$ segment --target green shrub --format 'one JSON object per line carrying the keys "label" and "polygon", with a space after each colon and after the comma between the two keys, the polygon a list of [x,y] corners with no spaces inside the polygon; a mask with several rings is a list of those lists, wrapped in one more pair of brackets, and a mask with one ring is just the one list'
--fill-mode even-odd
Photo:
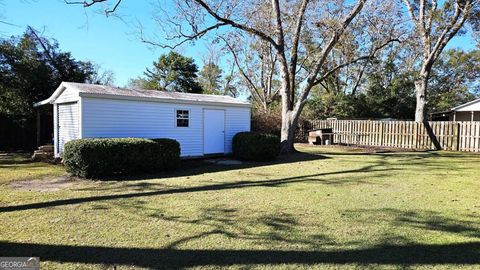
{"label": "green shrub", "polygon": [[153,172],[165,171],[176,167],[180,161],[180,146],[177,141],[170,139],[152,139],[130,138],[103,138],[101,139],[83,139],[73,140],[65,144],[63,155],[63,161],[67,171],[74,175],[87,178],[91,178],[121,174],[129,174]]}
{"label": "green shrub", "polygon": [[236,158],[243,160],[248,160],[261,161],[272,160],[276,158],[279,154],[280,150],[280,141],[278,137],[272,134],[249,132],[242,132],[236,134],[233,139],[233,153]]}

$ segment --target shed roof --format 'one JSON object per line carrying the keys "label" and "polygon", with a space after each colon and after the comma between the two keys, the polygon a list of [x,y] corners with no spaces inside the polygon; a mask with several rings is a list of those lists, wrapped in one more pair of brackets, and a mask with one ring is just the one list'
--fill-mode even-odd
{"label": "shed roof", "polygon": [[92,84],[68,82],[63,82],[48,99],[34,104],[35,107],[54,102],[66,88],[71,88],[77,91],[80,96],[93,97],[118,98],[132,100],[164,101],[174,102],[176,101],[190,103],[201,103],[218,104],[242,106],[250,106],[250,103],[228,96],[219,95],[199,94],[176,92],[154,90],[136,89],[123,88]]}

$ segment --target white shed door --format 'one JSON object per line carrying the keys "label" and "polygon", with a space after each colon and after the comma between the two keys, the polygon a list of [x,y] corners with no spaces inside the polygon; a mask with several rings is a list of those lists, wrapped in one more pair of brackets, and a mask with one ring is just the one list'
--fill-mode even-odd
{"label": "white shed door", "polygon": [[79,134],[78,103],[73,103],[58,104],[58,145],[59,153],[63,153],[65,143],[74,139],[79,139]]}
{"label": "white shed door", "polygon": [[204,112],[204,148],[204,154],[224,153],[225,147],[225,110],[215,110],[205,109]]}

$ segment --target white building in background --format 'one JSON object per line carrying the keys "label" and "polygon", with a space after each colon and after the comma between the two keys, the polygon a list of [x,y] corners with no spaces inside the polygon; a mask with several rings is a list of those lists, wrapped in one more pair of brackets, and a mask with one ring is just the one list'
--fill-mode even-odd
{"label": "white building in background", "polygon": [[480,99],[477,99],[470,102],[460,105],[456,107],[452,108],[452,112],[450,118],[451,121],[480,121]]}
{"label": "white building in background", "polygon": [[480,121],[480,99],[477,99],[470,102],[454,107],[450,111],[440,112],[430,114],[430,120],[437,121]]}

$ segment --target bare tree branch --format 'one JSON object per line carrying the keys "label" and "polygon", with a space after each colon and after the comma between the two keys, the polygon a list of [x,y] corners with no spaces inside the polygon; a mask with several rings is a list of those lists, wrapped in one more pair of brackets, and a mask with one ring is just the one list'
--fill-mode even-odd
{"label": "bare tree branch", "polygon": [[365,60],[369,60],[373,59],[376,53],[391,43],[396,42],[402,42],[398,39],[394,38],[395,39],[390,39],[385,42],[379,46],[373,49],[371,53],[368,55],[361,56],[351,60],[338,65],[331,69],[322,76],[315,81],[314,85],[320,84],[319,83],[324,80],[335,72],[340,69],[348,66],[355,63]]}
{"label": "bare tree branch", "polygon": [[307,79],[307,83],[304,87],[300,94],[294,110],[294,114],[298,114],[303,107],[307,99],[309,93],[311,89],[314,85],[316,79],[320,71],[323,66],[328,55],[334,46],[338,41],[340,37],[351,22],[357,15],[361,10],[365,4],[366,0],[359,0],[355,6],[350,12],[344,19],[340,27],[335,30],[327,44],[322,51],[318,60],[313,70],[310,74]]}
{"label": "bare tree branch", "polygon": [[[103,0],[77,1],[71,1],[65,0],[63,1],[67,4],[76,5],[81,5],[86,8],[94,5],[98,3],[106,2],[109,0]],[[123,0],[117,0],[112,9],[105,9],[104,11],[107,16],[115,12],[122,1]]]}
{"label": "bare tree branch", "polygon": [[303,0],[297,14],[297,17],[291,51],[290,68],[289,72],[291,77],[290,88],[292,104],[294,102],[295,94],[294,88],[296,84],[295,80],[296,76],[295,76],[297,68],[298,54],[298,48],[302,29],[303,19],[309,0]]}
{"label": "bare tree branch", "polygon": [[44,39],[38,35],[37,30],[32,27],[28,25],[27,27],[33,35],[36,40],[40,45],[41,46],[50,62],[60,74],[61,78],[65,78],[65,73],[66,73],[63,67],[59,66],[55,60],[50,49],[47,45]]}
{"label": "bare tree branch", "polygon": [[16,27],[20,27],[18,28],[22,27],[22,26],[11,23],[6,21],[0,20],[0,24],[3,24]]}
{"label": "bare tree branch", "polygon": [[180,31],[179,33],[180,35],[183,39],[179,42],[178,42],[174,45],[163,44],[152,41],[145,38],[142,29],[140,29],[140,38],[142,42],[148,44],[159,47],[164,48],[174,49],[180,46],[185,43],[199,39],[206,34],[211,31],[219,28],[228,24],[224,23],[218,23],[197,32],[191,35],[185,34],[184,33]]}
{"label": "bare tree branch", "polygon": [[355,95],[357,90],[359,86],[364,73],[366,68],[369,63],[369,61],[365,61],[365,62],[362,66],[362,67],[358,73],[356,77],[356,79],[353,87],[352,88],[350,95],[353,96]]}
{"label": "bare tree branch", "polygon": [[410,0],[404,0],[404,2],[406,6],[408,11],[411,18],[414,22],[417,22],[417,19],[414,13],[413,6],[411,4]]}
{"label": "bare tree branch", "polygon": [[262,100],[257,87],[246,73],[240,64],[238,60],[238,57],[234,49],[226,39],[222,37],[220,37],[225,43],[227,47],[231,53],[234,59],[234,61],[238,68],[241,74],[249,84],[252,91],[252,96],[261,102]]}
{"label": "bare tree branch", "polygon": [[427,46],[431,51],[431,34],[432,24],[435,11],[436,13],[437,5],[438,5],[437,0],[432,0],[432,4],[430,10],[430,16],[428,16],[426,25],[425,29]]}
{"label": "bare tree branch", "polygon": [[245,31],[261,38],[262,39],[271,43],[275,46],[279,46],[276,43],[270,36],[263,32],[257,29],[248,26],[243,24],[241,24],[227,18],[225,18],[216,13],[205,1],[199,0],[192,0],[194,1],[201,6],[214,18],[219,21],[227,24],[235,28],[237,28]]}
{"label": "bare tree branch", "polygon": [[[435,61],[448,43],[458,32],[463,26],[469,14],[470,7],[471,3],[467,1],[463,9],[463,11],[459,4],[456,0],[455,9],[455,13],[450,22],[444,29],[439,37],[430,54],[428,58],[430,65],[433,65],[433,61]],[[462,15],[460,18],[460,13]]]}
{"label": "bare tree branch", "polygon": [[[278,0],[272,0],[272,7],[275,19],[276,24],[276,28],[277,46],[276,48],[278,57],[280,62],[280,73],[283,79],[282,82],[283,86],[281,95],[287,97],[291,95],[291,78],[292,74],[289,73],[287,59],[285,53],[285,39],[284,35],[280,8]],[[291,110],[293,107],[293,101],[291,97],[282,99],[282,110]]]}

